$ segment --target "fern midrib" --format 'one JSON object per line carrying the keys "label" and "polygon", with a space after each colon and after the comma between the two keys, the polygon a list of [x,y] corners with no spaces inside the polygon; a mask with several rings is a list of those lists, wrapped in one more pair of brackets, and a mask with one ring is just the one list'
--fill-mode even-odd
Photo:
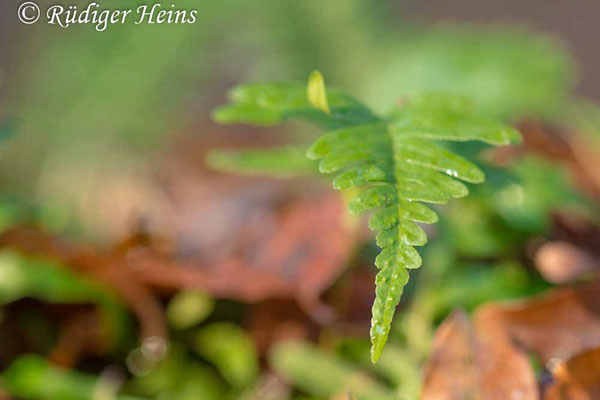
{"label": "fern midrib", "polygon": [[[372,309],[372,321],[370,334],[372,343],[371,352],[371,357],[373,362],[377,361],[380,355],[386,340],[389,330],[384,322],[386,311],[396,307],[395,299],[391,297],[393,286],[389,281],[380,288],[376,288],[376,297]],[[385,162],[386,166],[392,168],[385,168],[387,176],[387,183],[394,185],[398,202],[400,198],[399,187],[399,183],[396,177],[396,170],[398,162],[396,155],[398,152],[396,151],[398,144],[386,121],[385,124],[385,151],[389,156]],[[399,268],[405,268],[398,261],[387,266],[384,266],[379,270],[378,275],[384,273],[384,269],[392,268],[389,275],[392,280],[399,272]],[[399,205],[398,208],[398,220],[403,220]],[[377,296],[378,289],[383,291],[384,296]],[[397,243],[401,242],[400,233],[398,233]],[[378,298],[381,302],[382,308],[378,304]]]}

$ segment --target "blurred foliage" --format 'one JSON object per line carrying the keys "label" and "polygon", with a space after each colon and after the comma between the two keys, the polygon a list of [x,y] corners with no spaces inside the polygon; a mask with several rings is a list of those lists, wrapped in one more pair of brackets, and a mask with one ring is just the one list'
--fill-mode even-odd
{"label": "blurred foliage", "polygon": [[345,338],[338,344],[337,350],[341,356],[357,364],[366,369],[372,369],[375,374],[390,385],[393,389],[395,394],[393,398],[408,399],[417,398],[419,392],[420,382],[420,373],[418,360],[409,352],[399,344],[393,343],[387,346],[386,350],[377,364],[370,363],[370,351],[368,342],[365,340]]}
{"label": "blurred foliage", "polygon": [[444,92],[466,97],[475,102],[478,111],[486,115],[511,119],[526,116],[551,116],[567,105],[570,99],[573,80],[573,63],[565,49],[556,40],[532,32],[524,27],[512,26],[442,24],[437,26],[422,26],[404,27],[394,36],[384,41],[383,50],[392,56],[383,69],[373,76],[377,77],[371,88],[373,103],[380,109],[391,101],[412,96],[425,92]]}
{"label": "blurred foliage", "polygon": [[161,361],[145,374],[135,377],[128,386],[127,390],[138,395],[163,400],[179,399],[184,400],[204,399],[209,400],[227,398],[225,385],[221,383],[216,373],[209,367],[193,359],[180,347],[175,347],[170,350],[167,358]]}
{"label": "blurred foliage", "polygon": [[592,203],[574,189],[564,171],[558,166],[537,157],[528,157],[521,160],[509,169],[514,178],[515,182],[502,187],[494,197],[491,203],[497,212],[514,228],[527,234],[544,233],[549,227],[549,216],[552,211],[560,208],[565,210],[582,211],[593,206]]}
{"label": "blurred foliage", "polygon": [[362,374],[359,369],[333,355],[320,351],[311,344],[299,342],[284,342],[275,347],[270,356],[271,362],[275,370],[280,373],[289,381],[311,395],[321,398],[329,398],[335,395],[342,395],[348,391],[360,399],[386,399],[392,397],[392,393],[371,378],[366,374]]}
{"label": "blurred foliage", "polygon": [[205,320],[214,308],[214,300],[202,291],[186,291],[176,294],[170,301],[167,310],[167,317],[171,325],[177,329],[183,329],[191,327]]}
{"label": "blurred foliage", "polygon": [[2,373],[1,378],[4,385],[13,394],[20,397],[33,400],[89,400],[93,399],[140,400],[139,398],[127,396],[114,396],[115,384],[108,379],[104,380],[94,376],[72,371],[65,370],[52,366],[43,358],[33,355],[26,355],[17,360],[11,367]]}
{"label": "blurred foliage", "polygon": [[214,364],[225,379],[228,382],[233,386],[239,388],[247,386],[255,380],[258,374],[258,361],[255,347],[253,342],[246,332],[234,324],[220,323],[214,323],[203,328],[196,334],[194,346],[195,351]]}

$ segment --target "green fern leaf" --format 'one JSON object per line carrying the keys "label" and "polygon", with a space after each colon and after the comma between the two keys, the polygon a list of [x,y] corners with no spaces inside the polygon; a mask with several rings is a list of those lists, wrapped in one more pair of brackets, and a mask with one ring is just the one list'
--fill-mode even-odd
{"label": "green fern leaf", "polygon": [[215,117],[220,122],[243,122],[270,124],[294,117],[302,117],[330,129],[307,149],[307,157],[319,161],[319,170],[323,173],[337,173],[332,182],[336,189],[360,188],[359,193],[348,202],[349,212],[358,213],[374,210],[369,222],[369,228],[379,231],[375,240],[382,250],[374,262],[379,270],[376,279],[376,297],[372,308],[371,357],[373,362],[377,361],[387,340],[394,312],[409,277],[409,270],[421,267],[422,260],[415,246],[424,246],[427,241],[426,234],[417,223],[431,224],[438,220],[436,213],[421,202],[440,204],[468,195],[468,189],[461,181],[476,183],[484,181],[484,174],[475,164],[435,143],[435,141],[466,141],[475,140],[494,145],[503,145],[518,141],[521,137],[514,129],[492,120],[485,120],[475,114],[470,104],[463,99],[441,95],[422,96],[400,107],[387,117],[379,117],[352,97],[337,89],[325,91],[321,74],[312,73],[308,90],[301,84],[275,84],[245,85],[233,90],[230,95],[232,103],[216,110]]}
{"label": "green fern leaf", "polygon": [[260,148],[240,150],[213,150],[208,153],[206,157],[206,162],[212,169],[228,172],[235,172],[241,174],[255,176],[265,176],[277,178],[287,178],[311,175],[318,173],[315,163],[306,157],[303,149],[290,146],[282,146],[278,147]]}
{"label": "green fern leaf", "polygon": [[267,83],[265,84],[252,84],[240,86],[229,92],[230,104],[217,108],[213,114],[214,119],[218,122],[227,123],[241,122],[259,125],[272,125],[293,117],[301,117],[329,129],[349,125],[353,125],[377,120],[370,110],[350,96],[339,90],[330,90],[327,94],[328,106],[331,113],[326,113],[318,108],[314,108],[307,97],[306,83]]}

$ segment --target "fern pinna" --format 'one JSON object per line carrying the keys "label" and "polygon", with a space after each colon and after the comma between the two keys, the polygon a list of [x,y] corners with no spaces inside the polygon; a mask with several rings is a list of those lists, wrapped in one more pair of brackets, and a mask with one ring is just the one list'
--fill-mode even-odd
{"label": "fern pinna", "polygon": [[477,184],[484,180],[484,173],[471,162],[438,145],[435,141],[465,141],[476,140],[495,145],[503,145],[518,141],[521,135],[513,129],[498,122],[478,117],[467,101],[459,98],[438,95],[422,96],[396,108],[391,114],[383,117],[377,115],[364,105],[339,89],[325,89],[321,73],[314,72],[307,83],[280,83],[250,84],[237,87],[230,92],[231,103],[218,108],[213,115],[217,121],[227,123],[243,122],[261,125],[271,125],[290,118],[304,118],[325,128],[329,131],[317,139],[307,151],[308,158],[320,160],[319,169],[322,173],[337,173],[332,183],[335,189],[361,188],[359,193],[349,201],[348,210],[355,214],[375,209],[369,221],[369,227],[379,232],[376,237],[377,244],[382,250],[374,262],[379,270],[376,279],[376,297],[372,308],[371,351],[372,362],[378,361],[388,336],[394,312],[409,277],[408,270],[420,267],[422,260],[415,247],[425,245],[428,237],[418,223],[431,224],[438,220],[436,213],[423,203],[443,204],[452,198],[462,197],[468,194],[468,189],[460,180]]}

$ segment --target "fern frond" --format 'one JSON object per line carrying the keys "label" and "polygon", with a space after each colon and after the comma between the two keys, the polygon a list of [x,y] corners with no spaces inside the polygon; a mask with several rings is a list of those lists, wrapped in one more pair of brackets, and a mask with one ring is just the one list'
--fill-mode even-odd
{"label": "fern frond", "polygon": [[[463,141],[476,140],[495,145],[508,144],[519,140],[519,133],[509,127],[492,120],[486,120],[476,116],[469,103],[459,98],[438,95],[420,97],[401,107],[387,117],[377,116],[354,98],[337,89],[309,88],[308,92],[303,84],[278,83],[240,86],[231,92],[232,103],[216,110],[215,116],[218,121],[271,124],[293,117],[303,117],[331,130],[315,141],[307,151],[307,157],[319,161],[319,170],[323,173],[337,173],[332,182],[336,189],[360,188],[359,193],[349,201],[349,212],[358,213],[374,210],[369,222],[370,228],[379,231],[375,240],[382,250],[374,262],[379,270],[376,279],[376,296],[372,310],[371,355],[373,362],[377,361],[387,340],[394,312],[409,277],[409,270],[421,267],[422,260],[415,246],[423,246],[427,241],[427,236],[418,223],[432,224],[438,220],[436,213],[422,203],[444,204],[451,199],[466,196],[469,190],[461,181],[476,183],[484,181],[484,174],[475,164],[435,143],[437,141]],[[312,75],[311,85],[323,85],[322,80]]]}
{"label": "fern frond", "polygon": [[305,149],[291,146],[282,146],[278,147],[260,148],[238,150],[240,149],[228,150],[213,150],[208,153],[206,157],[206,162],[208,166],[216,170],[227,172],[235,172],[240,174],[256,176],[265,176],[277,178],[288,178],[300,176],[314,175],[318,173],[315,162],[308,159],[305,155]]}
{"label": "fern frond", "polygon": [[355,125],[377,120],[370,110],[347,94],[340,90],[333,89],[326,92],[330,114],[312,106],[307,97],[307,88],[305,83],[299,82],[297,83],[279,83],[249,84],[234,88],[229,94],[230,104],[220,107],[214,112],[213,116],[216,121],[226,123],[241,122],[258,125],[272,125],[293,117],[303,118],[329,129],[350,125]]}

